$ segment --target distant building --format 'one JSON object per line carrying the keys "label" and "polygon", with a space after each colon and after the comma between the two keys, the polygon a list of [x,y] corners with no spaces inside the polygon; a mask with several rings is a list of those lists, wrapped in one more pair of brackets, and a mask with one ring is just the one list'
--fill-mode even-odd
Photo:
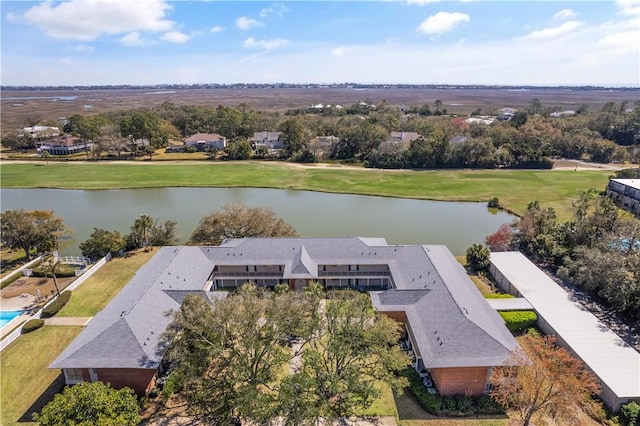
{"label": "distant building", "polygon": [[389,141],[393,143],[409,143],[420,138],[422,136],[416,132],[391,132],[390,139]]}
{"label": "distant building", "polygon": [[489,125],[493,123],[494,122],[494,118],[483,116],[479,116],[475,117],[470,117],[466,119],[465,118],[465,123],[470,124],[478,124]]}
{"label": "distant building", "polygon": [[252,141],[255,150],[261,147],[266,148],[270,150],[275,149],[281,149],[284,147],[283,140],[283,136],[282,132],[272,132],[265,131],[261,132],[255,132]]}
{"label": "distant building", "polygon": [[79,138],[66,134],[68,135],[63,135],[51,140],[41,143],[37,150],[40,153],[47,152],[51,155],[69,155],[87,151],[93,148],[93,143],[89,142],[82,142]]}
{"label": "distant building", "polygon": [[606,195],[610,197],[618,206],[633,213],[638,217],[640,217],[640,179],[610,179],[609,183],[606,190]]}
{"label": "distant building", "polygon": [[566,110],[564,111],[560,111],[552,112],[550,115],[550,117],[558,118],[574,116],[576,115],[576,111],[570,110]]}
{"label": "distant building", "polygon": [[511,119],[517,111],[517,109],[513,108],[505,107],[507,108],[502,108],[498,110],[497,118],[503,121],[507,121],[511,120]]}
{"label": "distant building", "polygon": [[197,133],[185,139],[185,145],[194,147],[201,151],[208,149],[216,149],[221,150],[226,147],[226,138],[218,134],[202,133]]}
{"label": "distant building", "polygon": [[22,127],[21,129],[24,133],[28,135],[33,139],[44,139],[58,137],[60,134],[60,130],[58,127],[46,126],[41,126],[37,125],[37,126]]}

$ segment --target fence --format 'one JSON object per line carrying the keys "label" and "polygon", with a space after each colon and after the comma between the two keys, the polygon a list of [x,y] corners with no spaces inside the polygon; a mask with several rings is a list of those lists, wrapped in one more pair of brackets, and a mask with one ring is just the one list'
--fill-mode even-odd
{"label": "fence", "polygon": [[[99,269],[108,261],[111,259],[111,254],[108,254],[97,262],[86,272],[81,276],[75,280],[72,284],[65,288],[65,290],[74,290],[85,281]],[[20,325],[19,327],[0,341],[0,352],[21,335],[22,328]],[[42,312],[43,309],[55,300],[55,298],[53,298],[39,310],[31,315],[26,321],[33,319],[37,319],[41,318]],[[8,326],[12,323],[9,323],[4,326]]]}

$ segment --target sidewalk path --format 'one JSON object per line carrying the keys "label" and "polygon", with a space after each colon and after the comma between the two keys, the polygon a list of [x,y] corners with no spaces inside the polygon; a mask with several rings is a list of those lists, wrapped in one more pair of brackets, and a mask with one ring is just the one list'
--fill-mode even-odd
{"label": "sidewalk path", "polygon": [[87,324],[93,317],[52,317],[44,319],[46,325],[52,325],[57,326],[55,325],[70,326],[86,326]]}

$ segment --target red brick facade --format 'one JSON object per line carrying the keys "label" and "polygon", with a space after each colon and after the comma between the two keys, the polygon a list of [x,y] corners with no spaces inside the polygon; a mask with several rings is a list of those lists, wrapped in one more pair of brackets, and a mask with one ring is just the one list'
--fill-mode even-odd
{"label": "red brick facade", "polygon": [[[95,369],[97,376],[97,380],[106,383],[110,383],[112,388],[119,389],[126,387],[130,387],[139,395],[147,395],[151,389],[155,386],[155,378],[156,370],[146,369],[117,369]],[[89,369],[83,369],[82,374],[84,381],[88,382],[92,381],[90,376]]]}
{"label": "red brick facade", "polygon": [[430,371],[440,395],[453,395],[457,394],[478,395],[484,394],[488,375],[488,367],[468,367],[464,368],[432,368]]}

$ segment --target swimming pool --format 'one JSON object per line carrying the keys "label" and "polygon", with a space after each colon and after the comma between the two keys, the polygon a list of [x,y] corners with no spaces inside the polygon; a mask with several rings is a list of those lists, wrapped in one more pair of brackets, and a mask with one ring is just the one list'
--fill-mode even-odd
{"label": "swimming pool", "polygon": [[13,319],[23,313],[25,311],[19,310],[15,311],[0,311],[0,328],[1,328],[8,323]]}

